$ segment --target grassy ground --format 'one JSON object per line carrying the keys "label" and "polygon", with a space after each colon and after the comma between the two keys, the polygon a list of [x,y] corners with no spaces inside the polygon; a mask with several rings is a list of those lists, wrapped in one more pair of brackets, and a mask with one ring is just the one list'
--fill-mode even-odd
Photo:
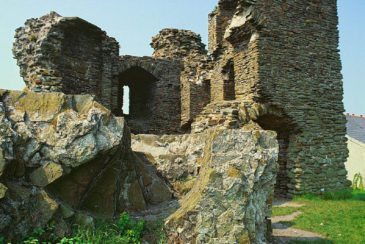
{"label": "grassy ground", "polygon": [[318,196],[308,195],[295,198],[294,201],[303,203],[306,205],[299,208],[285,208],[273,207],[273,216],[292,214],[291,213],[299,210],[304,213],[294,220],[294,221],[287,224],[294,228],[305,230],[322,234],[325,237],[331,242],[338,243],[365,243],[365,191],[354,191],[352,192],[346,191],[336,193],[326,194],[322,196]]}
{"label": "grassy ground", "polygon": [[301,208],[293,207],[273,207],[272,217],[273,215],[273,217],[278,216],[282,216],[289,215],[299,210]]}

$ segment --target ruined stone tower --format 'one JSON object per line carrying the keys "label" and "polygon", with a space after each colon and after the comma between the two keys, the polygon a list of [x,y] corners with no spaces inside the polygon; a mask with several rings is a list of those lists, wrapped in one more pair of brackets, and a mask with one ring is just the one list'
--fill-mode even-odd
{"label": "ruined stone tower", "polygon": [[215,65],[211,93],[212,101],[222,104],[221,100],[236,100],[260,105],[255,115],[249,117],[263,128],[277,131],[280,144],[279,164],[280,168],[277,181],[277,192],[285,194],[298,194],[306,192],[317,192],[321,190],[341,188],[345,183],[346,170],[343,163],[347,157],[347,151],[345,143],[345,120],[342,100],[343,94],[340,57],[338,47],[339,36],[337,27],[338,22],[336,1],[327,0],[323,1],[313,0],[303,2],[298,0],[284,1],[259,0],[255,1],[236,1],[222,0],[210,15],[209,21],[209,50],[215,60]]}
{"label": "ruined stone tower", "polygon": [[[346,171],[344,165],[348,152],[346,147],[341,66],[338,47],[338,22],[336,0],[310,0],[305,2],[298,0],[220,0],[216,8],[209,16],[209,54],[198,35],[187,30],[165,29],[152,39],[152,46],[155,50],[152,57],[119,56],[119,44],[99,28],[79,18],[66,18],[53,13],[37,19],[28,20],[23,28],[17,30],[14,52],[28,89],[37,92],[58,91],[70,94],[92,94],[117,116],[125,116],[133,133],[168,134],[197,133],[212,127],[237,128],[252,124],[258,125],[264,129],[276,131],[280,146],[279,167],[276,189],[277,194],[290,195],[343,188],[346,184]],[[125,85],[130,89],[130,114],[123,113],[122,107]]]}

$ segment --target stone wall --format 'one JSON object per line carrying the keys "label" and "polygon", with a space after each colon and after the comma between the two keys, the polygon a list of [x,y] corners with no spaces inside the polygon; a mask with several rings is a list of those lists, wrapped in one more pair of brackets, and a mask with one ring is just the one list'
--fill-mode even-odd
{"label": "stone wall", "polygon": [[[95,95],[96,99],[119,116],[123,115],[121,110],[123,98],[123,85],[131,86],[131,99],[132,109],[130,116],[126,116],[133,132],[138,133],[178,133],[180,129],[180,115],[181,111],[180,92],[180,75],[182,67],[179,60],[145,57],[119,56],[119,44],[112,38],[108,37],[104,31],[82,19],[75,17],[62,17],[55,12],[51,13],[40,18],[28,20],[22,28],[17,29],[13,52],[21,71],[22,76],[29,90],[37,92],[49,92],[56,91],[68,94],[88,94]],[[134,82],[125,79],[138,79]],[[142,97],[148,97],[144,101]],[[133,72],[133,68],[138,70]]]}
{"label": "stone wall", "polygon": [[[222,22],[222,28],[225,28],[223,43],[219,46],[213,38],[211,47],[216,46],[213,57],[216,61],[215,68],[212,72],[212,101],[217,102],[224,100],[225,91],[223,70],[228,60],[232,60],[234,69],[235,99],[253,104],[258,103],[269,107],[273,106],[282,111],[282,117],[276,119],[275,114],[260,116],[256,116],[252,119],[264,128],[278,131],[279,141],[287,141],[281,146],[280,169],[278,181],[283,182],[282,190],[286,187],[289,195],[307,192],[317,192],[342,188],[347,185],[344,163],[348,154],[346,147],[344,110],[342,100],[343,96],[341,66],[338,48],[337,11],[335,1],[284,1],[258,1],[236,1],[238,5],[236,12],[228,24]],[[222,8],[218,7],[212,15],[219,16]],[[218,6],[232,2],[228,0],[220,0]],[[199,116],[200,122],[205,121]],[[216,26],[213,31],[220,29]],[[290,126],[284,121],[289,121]]]}
{"label": "stone wall", "polygon": [[233,0],[228,1],[219,1],[216,8],[209,15],[209,21],[208,19],[209,28],[208,35],[209,33],[208,40],[209,44],[208,47],[209,53],[213,54],[221,48],[224,44],[224,38],[225,32],[236,10],[237,6],[237,1]]}
{"label": "stone wall", "polygon": [[190,31],[173,29],[163,29],[159,34],[153,37],[151,45],[154,49],[153,57],[158,58],[163,58],[175,60],[179,60],[183,65],[183,69],[180,77],[181,85],[181,127],[187,131],[190,129],[190,125],[195,116],[197,116],[210,101],[210,87],[211,81],[209,75],[209,71],[212,67],[212,63],[209,59],[205,46],[202,42],[200,36]]}
{"label": "stone wall", "polygon": [[119,63],[118,78],[113,85],[113,110],[116,115],[123,115],[121,109],[123,102],[123,86],[126,85],[130,87],[130,114],[125,116],[133,133],[153,133],[157,134],[166,133],[179,133],[180,129],[181,100],[180,81],[180,76],[182,71],[182,65],[179,61],[148,57],[120,56]]}
{"label": "stone wall", "polygon": [[[259,87],[262,101],[268,100],[281,105],[286,113],[293,119],[300,129],[301,133],[291,142],[289,155],[290,161],[290,172],[296,172],[289,187],[291,192],[297,193],[338,188],[345,185],[346,179],[346,172],[344,164],[348,155],[345,136],[346,132],[343,100],[343,91],[341,69],[341,64],[338,47],[339,36],[337,27],[338,22],[336,1],[316,1],[312,0],[305,4],[301,1],[292,1],[288,3],[277,3],[267,6],[262,3],[258,6],[268,20],[260,33],[259,43],[260,47],[260,77]],[[282,16],[283,12],[287,13],[280,23],[269,21]]]}
{"label": "stone wall", "polygon": [[15,35],[16,40],[14,44],[13,52],[20,68],[21,74],[29,90],[37,92],[46,91],[54,91],[63,92],[69,94],[93,94],[105,106],[110,108],[111,104],[112,83],[117,73],[118,69],[119,44],[112,38],[108,37],[104,31],[82,19],[75,17],[63,17],[52,11],[51,13],[40,18],[27,20],[24,27],[18,28]]}

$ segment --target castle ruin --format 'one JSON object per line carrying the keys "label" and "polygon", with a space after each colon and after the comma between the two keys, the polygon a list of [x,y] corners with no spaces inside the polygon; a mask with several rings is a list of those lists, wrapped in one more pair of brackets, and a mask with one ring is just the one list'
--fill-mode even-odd
{"label": "castle ruin", "polygon": [[[119,56],[119,43],[98,27],[78,17],[63,17],[54,12],[39,18],[26,20],[25,26],[17,29],[13,51],[29,94],[67,94],[67,103],[59,111],[76,109],[79,114],[92,109],[84,104],[90,101],[77,95],[89,94],[117,117],[124,117],[132,133],[131,143],[134,156],[126,156],[127,167],[136,179],[133,184],[125,174],[127,184],[114,190],[121,193],[126,185],[135,187],[132,195],[123,199],[129,204],[120,206],[112,192],[104,199],[112,199],[107,214],[114,216],[116,209],[145,211],[149,205],[164,204],[174,197],[184,199],[176,212],[168,219],[167,230],[182,229],[178,236],[168,236],[173,241],[204,243],[227,239],[239,242],[263,243],[270,238],[266,236],[269,229],[268,205],[270,205],[271,185],[275,183],[275,195],[288,197],[305,193],[316,193],[341,189],[347,186],[345,163],[348,153],[346,142],[346,119],[344,114],[341,64],[338,47],[338,21],[336,0],[289,0],[219,0],[217,7],[209,15],[209,42],[207,51],[199,35],[187,30],[164,29],[152,38],[153,55],[149,57]],[[74,201],[77,195],[70,197],[69,192],[77,186],[64,176],[49,185],[48,190],[67,202]],[[75,206],[93,212],[101,211],[84,199],[93,199],[86,194]],[[4,104],[16,105],[23,95],[4,95]],[[123,103],[129,87],[129,111],[123,111]],[[158,173],[143,168],[146,161],[157,167]],[[244,200],[248,208],[265,213],[247,212],[239,207]],[[92,196],[100,193],[102,188],[91,188]],[[209,195],[204,189],[208,187],[214,194]],[[214,229],[218,232],[206,233],[206,229]],[[225,232],[225,225],[230,226],[231,232]],[[78,172],[86,172],[88,165]],[[125,148],[130,148],[128,137]],[[252,197],[257,193],[262,199]],[[207,223],[216,223],[213,228]]]}
{"label": "castle ruin", "polygon": [[[28,89],[37,92],[63,92],[67,94],[92,94],[117,116],[125,116],[133,134],[170,134],[193,133],[214,126],[238,128],[251,121],[258,123],[262,128],[277,131],[280,144],[279,171],[277,182],[277,191],[283,194],[298,194],[306,192],[318,192],[322,189],[335,189],[346,185],[346,172],[344,164],[347,157],[345,120],[342,98],[343,94],[341,68],[338,46],[338,22],[336,2],[311,0],[304,3],[298,0],[288,1],[243,1],[221,0],[216,8],[209,16],[209,54],[199,35],[187,30],[165,29],[152,39],[153,55],[148,57],[119,56],[119,44],[98,27],[79,18],[62,17],[54,13],[35,19],[28,20],[25,26],[17,30],[14,52]],[[124,85],[130,87],[130,113],[125,115],[122,110]]]}

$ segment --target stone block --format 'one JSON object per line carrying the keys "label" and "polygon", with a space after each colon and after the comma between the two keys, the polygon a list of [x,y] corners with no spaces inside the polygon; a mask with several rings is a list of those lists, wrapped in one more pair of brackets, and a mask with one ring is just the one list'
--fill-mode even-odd
{"label": "stone block", "polygon": [[63,173],[63,169],[61,165],[56,163],[50,162],[48,163],[47,163],[43,166],[37,169],[30,174],[30,178],[32,182],[34,185],[44,187],[53,182],[59,178],[62,177]]}

